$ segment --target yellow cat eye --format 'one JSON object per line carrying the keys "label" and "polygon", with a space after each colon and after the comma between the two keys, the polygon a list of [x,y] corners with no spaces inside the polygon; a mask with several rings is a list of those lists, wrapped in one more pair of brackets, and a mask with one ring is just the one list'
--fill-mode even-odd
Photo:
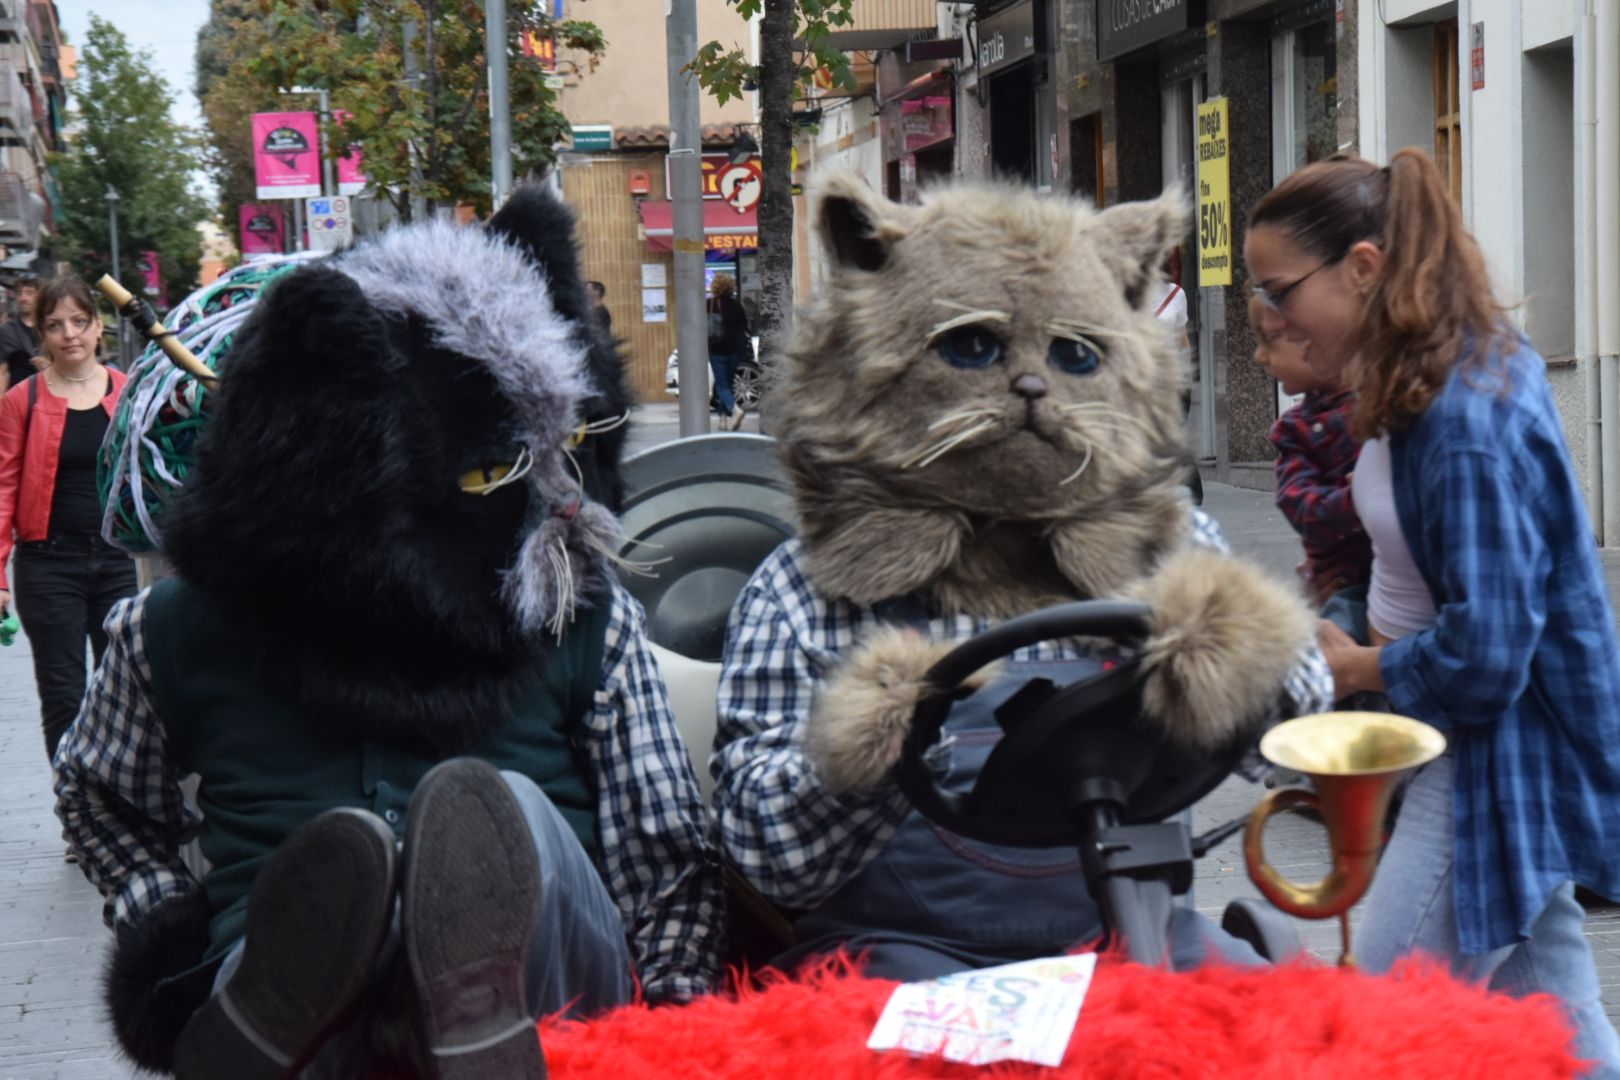
{"label": "yellow cat eye", "polygon": [[485,494],[492,490],[512,472],[513,464],[497,464],[471,470],[464,474],[458,481],[458,485],[463,492],[474,494]]}
{"label": "yellow cat eye", "polygon": [[585,440],[590,433],[588,424],[581,424],[569,439],[568,445],[570,449],[578,448]]}

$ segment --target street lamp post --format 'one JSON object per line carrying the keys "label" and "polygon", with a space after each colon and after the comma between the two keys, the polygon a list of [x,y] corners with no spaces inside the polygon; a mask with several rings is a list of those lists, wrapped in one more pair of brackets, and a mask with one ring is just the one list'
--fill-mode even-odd
{"label": "street lamp post", "polygon": [[[111,275],[115,280],[119,280],[118,222],[117,211],[120,196],[114,187],[109,183],[105,196],[108,206],[109,219]],[[117,335],[117,355],[120,366],[126,370],[128,366],[125,345],[125,333],[124,320],[120,317],[116,317]]]}

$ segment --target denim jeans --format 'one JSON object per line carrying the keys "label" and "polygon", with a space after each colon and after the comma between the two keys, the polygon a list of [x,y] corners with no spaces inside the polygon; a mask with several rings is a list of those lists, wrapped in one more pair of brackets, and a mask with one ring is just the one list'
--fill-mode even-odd
{"label": "denim jeans", "polygon": [[[632,965],[620,913],[591,860],[574,833],[544,792],[529,777],[505,770],[501,774],[522,807],[539,856],[542,901],[529,952],[525,980],[528,1010],[536,1019],[566,1010],[571,1016],[586,1017],[632,1000]],[[311,1064],[301,1072],[302,1080],[342,1080],[367,1074],[370,1065],[366,1024],[362,1017],[327,1039]],[[212,988],[220,994],[240,965],[243,943],[239,940],[225,956]],[[379,973],[387,969],[400,949],[397,905],[394,926],[378,960]]]}
{"label": "denim jeans", "polygon": [[715,395],[724,414],[730,416],[735,412],[736,404],[733,392],[733,384],[739,360],[738,354],[718,353],[710,352],[709,360],[715,383]]}
{"label": "denim jeans", "polygon": [[1573,883],[1566,882],[1551,894],[1527,941],[1480,956],[1463,956],[1458,945],[1454,896],[1453,758],[1448,753],[1424,768],[1409,785],[1395,830],[1369,891],[1356,940],[1356,954],[1364,970],[1377,973],[1387,970],[1396,959],[1415,950],[1445,960],[1457,976],[1488,984],[1489,989],[1520,997],[1541,991],[1561,1000],[1576,1035],[1575,1054],[1596,1064],[1590,1080],[1620,1080],[1620,1040],[1604,1012],[1592,951],[1581,930],[1585,913],[1574,897]]}
{"label": "denim jeans", "polygon": [[112,604],[137,592],[134,563],[129,556],[98,537],[66,536],[16,544],[13,573],[14,594],[18,617],[29,639],[41,707],[42,725],[48,760],[54,756],[57,745],[78,714],[87,685],[86,640],[97,664],[108,642],[102,625]]}

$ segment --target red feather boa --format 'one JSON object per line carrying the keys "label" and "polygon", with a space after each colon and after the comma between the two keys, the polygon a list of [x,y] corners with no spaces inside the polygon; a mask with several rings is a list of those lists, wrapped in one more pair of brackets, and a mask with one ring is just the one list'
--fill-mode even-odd
{"label": "red feather boa", "polygon": [[896,983],[859,978],[844,963],[831,963],[798,979],[772,978],[760,989],[701,999],[683,1007],[627,1006],[588,1022],[544,1021],[539,1026],[551,1080],[639,1080],[643,1078],[782,1080],[861,1080],[865,1078],[1036,1078],[1047,1080],[1154,1080],[1160,1078],[1440,1077],[1452,1080],[1469,1077],[1576,1077],[1582,1064],[1571,1054],[1571,1037],[1557,1001],[1543,995],[1517,1001],[1456,980],[1436,966],[1410,962],[1385,978],[1300,962],[1272,970],[1207,967],[1195,973],[1174,974],[1107,959],[1096,974],[1061,1068],[1006,1064],[983,1069],[865,1049],[866,1040]]}

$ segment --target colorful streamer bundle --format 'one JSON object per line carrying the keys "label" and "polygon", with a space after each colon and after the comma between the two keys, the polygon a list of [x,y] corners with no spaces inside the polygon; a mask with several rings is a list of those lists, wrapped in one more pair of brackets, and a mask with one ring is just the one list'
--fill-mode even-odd
{"label": "colorful streamer bundle", "polygon": [[[161,536],[156,520],[161,509],[182,485],[193,464],[196,439],[205,420],[207,390],[197,379],[178,368],[156,344],[149,344],[133,366],[98,459],[98,483],[103,509],[102,534],[111,543],[134,554],[154,551],[160,546]],[[169,312],[164,322],[209,369],[216,372],[236,333],[251,312],[259,292],[271,282],[320,254],[308,252],[241,265],[191,295]]]}

